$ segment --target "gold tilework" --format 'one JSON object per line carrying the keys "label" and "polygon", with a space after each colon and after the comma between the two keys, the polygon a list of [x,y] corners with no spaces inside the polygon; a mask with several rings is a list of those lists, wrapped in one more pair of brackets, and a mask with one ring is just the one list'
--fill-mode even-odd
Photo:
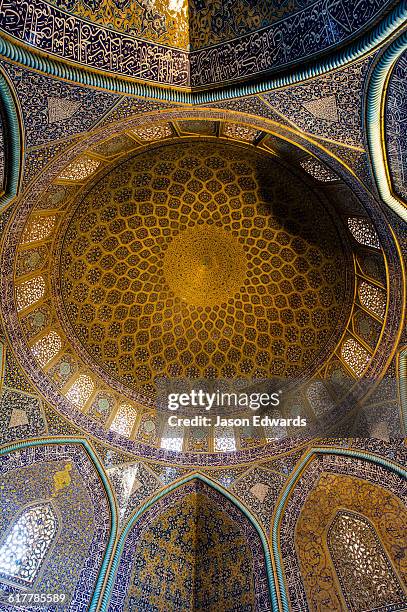
{"label": "gold tilework", "polygon": [[164,255],[163,273],[166,282],[173,293],[183,301],[191,305],[204,307],[224,304],[239,291],[246,279],[247,265],[245,253],[243,247],[231,233],[212,225],[203,224],[189,228],[178,234],[169,245]]}
{"label": "gold tilework", "polygon": [[245,147],[202,142],[160,146],[140,153],[111,171],[83,199],[74,213],[64,237],[60,273],[64,307],[73,331],[88,354],[100,364],[108,374],[145,397],[154,397],[155,376],[226,377],[241,376],[259,378],[275,375],[292,376],[318,363],[318,354],[336,330],[346,283],[342,244],[336,227],[314,193],[270,158]]}
{"label": "gold tilework", "polygon": [[172,46],[178,48],[187,49],[189,41],[188,12],[188,5],[187,0],[152,0],[130,0],[126,4],[115,0],[104,0],[92,5],[84,0],[78,0],[72,12],[81,17],[109,28],[124,32],[130,35],[155,42]]}
{"label": "gold tilework", "polygon": [[[142,605],[148,602],[148,607],[160,610],[205,610],[209,612],[232,609],[229,602],[233,601],[234,609],[254,611],[256,603],[254,580],[252,573],[253,553],[242,529],[217,503],[202,493],[190,493],[156,518],[151,525],[141,533],[132,556],[133,561],[131,584],[127,594],[125,609],[143,609]],[[171,578],[163,581],[163,577]],[[174,573],[175,562],[177,569]]]}
{"label": "gold tilework", "polygon": [[[310,611],[348,609],[358,611],[366,609],[366,604],[383,607],[393,604],[395,610],[403,602],[404,596],[399,580],[386,557],[390,559],[400,578],[404,581],[406,569],[399,551],[403,550],[403,535],[405,531],[407,516],[401,500],[387,490],[352,476],[328,474],[322,475],[304,503],[296,528],[296,547]],[[334,525],[344,511],[354,516],[354,520],[364,521],[363,528],[351,535],[351,530],[338,536],[338,532],[332,529],[327,533],[330,525]]]}

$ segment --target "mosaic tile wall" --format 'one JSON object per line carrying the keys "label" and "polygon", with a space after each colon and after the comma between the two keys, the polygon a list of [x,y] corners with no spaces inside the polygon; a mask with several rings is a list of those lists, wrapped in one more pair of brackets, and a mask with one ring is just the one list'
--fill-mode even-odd
{"label": "mosaic tile wall", "polygon": [[[191,86],[202,86],[221,81],[226,82],[231,80],[256,74],[285,65],[290,62],[297,62],[313,54],[318,53],[350,38],[352,32],[362,25],[373,19],[384,7],[383,3],[377,0],[364,4],[362,12],[353,3],[319,1],[308,5],[304,10],[271,25],[258,32],[247,34],[238,39],[238,44],[233,41],[204,49],[193,51],[190,58]],[[225,8],[214,15],[212,30],[215,34],[232,31],[234,18],[241,3],[226,3]],[[204,20],[208,20],[209,15],[204,9],[201,14]],[[203,38],[205,30],[201,25],[198,37]],[[268,7],[276,7],[275,3],[267,3]],[[218,2],[217,8],[225,5]]]}
{"label": "mosaic tile wall", "polygon": [[[272,610],[267,590],[263,551],[259,538],[254,529],[240,511],[218,493],[203,483],[194,481],[177,489],[155,503],[131,529],[125,543],[112,593],[109,611],[125,609],[143,609],[152,605],[159,609],[185,610],[190,609],[231,610],[231,601],[241,609]],[[176,559],[183,559],[179,564]]]}
{"label": "mosaic tile wall", "polygon": [[[196,87],[248,77],[298,61],[347,41],[365,27],[374,23],[393,1],[372,0],[361,7],[350,2],[331,0],[317,0],[307,5],[281,3],[278,8],[265,2],[193,2],[190,14],[190,46],[198,48],[189,53],[182,49],[164,46],[155,41],[159,39],[185,47],[187,32],[185,25],[187,18],[186,2],[170,3],[165,10],[165,2],[134,2],[122,4],[110,0],[90,6],[81,0],[63,6],[69,10],[76,9],[82,15],[92,19],[92,23],[66,13],[42,0],[33,7],[23,0],[0,0],[0,28],[7,32],[12,22],[12,37],[24,41],[28,40],[41,51],[100,70],[112,72],[125,76],[179,87],[191,85]],[[117,30],[103,26],[116,14]],[[137,38],[133,34],[144,36],[144,40]],[[63,26],[64,36],[59,35]],[[275,20],[278,15],[285,18]]]}
{"label": "mosaic tile wall", "polygon": [[407,66],[407,52],[403,53],[397,62],[392,71],[387,90],[385,122],[385,129],[387,153],[392,182],[395,192],[406,201],[407,199],[407,123],[405,119],[407,110],[407,88],[406,84]]}
{"label": "mosaic tile wall", "polygon": [[5,159],[4,155],[5,151],[4,146],[4,134],[2,120],[0,115],[0,190],[4,188],[5,170]]}
{"label": "mosaic tile wall", "polygon": [[[193,480],[160,498],[134,523],[124,543],[113,588],[109,610],[138,609],[188,609],[231,610],[227,602],[239,600],[239,609],[271,610],[263,549],[255,529],[233,503],[201,481]],[[51,586],[55,592],[67,591],[66,610],[87,610],[110,528],[106,497],[94,467],[84,451],[77,446],[60,444],[14,452],[0,459],[0,502],[3,506],[0,522],[0,598],[17,591],[23,582],[34,581],[36,590]],[[308,544],[303,551],[302,540],[311,537],[324,515],[334,513],[337,504],[352,516],[360,512],[370,519],[370,528],[358,527],[358,536],[365,546],[373,547],[377,554],[372,559],[374,573],[380,581],[387,580],[389,588],[376,596],[395,610],[401,610],[405,602],[402,556],[398,553],[403,530],[403,480],[368,462],[339,456],[327,456],[314,460],[304,473],[289,500],[282,522],[282,553],[294,610],[302,597],[313,610],[316,586],[312,593],[303,594],[301,573],[295,569],[297,563],[313,566]],[[212,471],[211,476],[231,486],[231,490],[258,519],[267,534],[277,498],[301,455],[301,450],[246,470]],[[108,468],[108,475],[118,500],[122,527],[140,505],[127,503],[135,491],[141,489],[147,473],[155,476],[155,492],[164,486],[163,469],[169,481],[186,473],[170,467],[129,463],[123,458],[105,455],[108,462],[115,461],[115,466]],[[26,536],[32,538],[30,565],[26,560],[15,569],[4,561],[3,548],[14,546],[13,526],[30,520],[30,513],[42,516],[40,532],[30,531]],[[341,578],[341,589],[330,601],[359,601],[362,594],[352,586],[352,575],[342,562],[344,554],[334,567]],[[406,465],[406,449],[371,441],[369,451],[382,453]],[[366,442],[348,441],[353,448],[364,447]],[[294,532],[298,541],[299,558],[295,560]],[[326,490],[328,484],[335,488],[327,503]],[[396,573],[386,563],[386,554],[392,559]],[[377,523],[379,508],[388,510]],[[368,557],[354,561],[366,567]],[[11,612],[15,608],[5,605],[4,612]],[[318,508],[318,517],[308,517]],[[334,547],[334,533],[329,544]],[[317,495],[324,497],[314,504]],[[345,477],[346,487],[339,484]],[[81,546],[77,542],[79,529]],[[152,494],[145,491],[144,499]],[[396,524],[390,516],[397,516]]]}
{"label": "mosaic tile wall", "polygon": [[352,146],[363,147],[362,128],[360,119],[363,101],[363,89],[367,71],[373,59],[368,58],[343,69],[332,72],[328,75],[311,80],[306,83],[269,93],[263,96],[265,100],[288,120],[303,130],[315,136],[329,139]]}

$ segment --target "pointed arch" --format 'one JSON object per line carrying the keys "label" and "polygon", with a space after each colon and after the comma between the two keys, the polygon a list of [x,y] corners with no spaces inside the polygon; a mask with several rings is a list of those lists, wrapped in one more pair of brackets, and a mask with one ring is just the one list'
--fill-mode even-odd
{"label": "pointed arch", "polygon": [[10,81],[2,69],[0,69],[0,113],[3,126],[4,164],[4,170],[3,189],[0,185],[0,212],[10,203],[17,194],[19,189],[22,174],[23,158],[23,128],[20,109],[17,95]]}
{"label": "pointed arch", "polygon": [[388,206],[405,221],[407,220],[407,211],[406,204],[394,193],[388,163],[386,144],[385,124],[384,119],[389,79],[397,61],[407,49],[407,32],[402,32],[381,54],[369,78],[366,100],[366,130],[371,164],[378,191],[383,201]]}
{"label": "pointed arch", "polygon": [[[118,528],[118,514],[116,501],[108,478],[101,463],[92,446],[86,439],[78,437],[62,437],[58,436],[39,439],[33,439],[19,442],[0,448],[0,457],[12,454],[17,451],[21,453],[26,449],[30,449],[30,459],[29,464],[31,465],[34,460],[34,455],[36,451],[42,452],[42,457],[43,461],[48,459],[54,454],[58,452],[58,446],[63,451],[69,450],[69,446],[79,446],[85,453],[96,473],[94,477],[96,487],[101,484],[101,492],[106,497],[108,509],[110,514],[110,527],[108,531],[107,543],[101,556],[101,562],[94,588],[92,594],[90,595],[89,612],[95,612],[98,606],[99,601],[117,534]],[[63,481],[59,485],[54,476],[55,488],[54,494],[58,496],[58,491],[66,485]],[[46,446],[55,449],[47,454]],[[98,490],[97,497],[100,497]]]}
{"label": "pointed arch", "polygon": [[269,547],[266,535],[258,522],[245,506],[233,495],[219,484],[197,472],[189,475],[173,483],[160,491],[146,502],[130,516],[122,531],[113,555],[112,561],[100,609],[104,612],[109,609],[110,600],[114,590],[117,575],[127,539],[131,533],[132,529],[136,527],[149,510],[153,512],[159,502],[168,496],[195,482],[203,484],[223,497],[244,516],[258,537],[264,559],[265,578],[268,591],[267,595],[273,611],[279,610]]}
{"label": "pointed arch", "polygon": [[393,475],[405,480],[407,479],[407,470],[396,463],[369,452],[343,448],[321,447],[315,447],[306,452],[298,463],[296,468],[288,479],[284,488],[281,492],[273,515],[271,526],[271,542],[273,559],[277,577],[277,593],[283,612],[289,612],[290,607],[288,587],[286,582],[281,553],[281,535],[280,528],[287,506],[288,500],[298,484],[300,479],[303,474],[309,467],[312,462],[318,455],[338,457],[348,457],[374,464],[389,471]]}

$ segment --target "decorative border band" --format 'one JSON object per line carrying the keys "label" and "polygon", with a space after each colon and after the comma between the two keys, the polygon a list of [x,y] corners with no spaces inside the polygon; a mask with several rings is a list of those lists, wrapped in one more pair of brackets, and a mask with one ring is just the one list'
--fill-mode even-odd
{"label": "decorative border band", "polygon": [[404,348],[399,354],[399,361],[398,366],[399,374],[399,393],[400,397],[401,417],[401,423],[404,430],[404,434],[407,435],[407,348]]}
{"label": "decorative border band", "polygon": [[215,87],[201,91],[184,90],[148,84],[83,67],[77,64],[69,64],[62,60],[52,58],[29,48],[10,38],[0,37],[0,55],[12,61],[47,74],[84,85],[124,94],[154,98],[187,104],[202,104],[256,94],[297,83],[323,74],[352,62],[371,52],[379,45],[383,43],[401,27],[405,24],[407,17],[407,0],[402,0],[382,21],[356,41],[352,42],[323,59],[305,63],[297,70],[286,70],[280,75],[262,78],[258,80],[252,79],[244,83],[233,84],[220,88]]}

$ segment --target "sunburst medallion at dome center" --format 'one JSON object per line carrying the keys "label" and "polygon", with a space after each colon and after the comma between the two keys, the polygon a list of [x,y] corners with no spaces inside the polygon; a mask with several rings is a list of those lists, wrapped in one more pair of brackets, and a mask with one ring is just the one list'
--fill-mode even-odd
{"label": "sunburst medallion at dome center", "polygon": [[220,228],[205,224],[189,228],[176,236],[170,244],[165,253],[163,269],[166,282],[173,293],[185,302],[191,305],[204,307],[224,304],[239,291],[245,280],[247,268],[246,256],[242,245],[228,232]]}

